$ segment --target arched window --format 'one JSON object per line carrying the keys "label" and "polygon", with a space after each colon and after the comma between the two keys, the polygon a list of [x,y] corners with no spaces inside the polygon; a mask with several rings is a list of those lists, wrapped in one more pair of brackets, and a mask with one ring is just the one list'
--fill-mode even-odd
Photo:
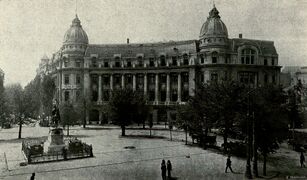
{"label": "arched window", "polygon": [[121,67],[120,59],[121,58],[117,56],[116,58],[115,56],[115,67]]}
{"label": "arched window", "polygon": [[187,54],[184,54],[183,57],[183,65],[189,65],[189,58]]}
{"label": "arched window", "polygon": [[98,66],[97,62],[97,58],[95,57],[93,57],[92,60],[92,67],[97,67]]}
{"label": "arched window", "polygon": [[218,55],[218,53],[217,52],[213,52],[212,55],[212,63],[217,63]]}
{"label": "arched window", "polygon": [[164,55],[161,55],[160,58],[160,66],[166,66],[166,60]]}
{"label": "arched window", "polygon": [[255,62],[256,51],[252,49],[243,49],[241,52],[241,63],[244,64],[254,64]]}

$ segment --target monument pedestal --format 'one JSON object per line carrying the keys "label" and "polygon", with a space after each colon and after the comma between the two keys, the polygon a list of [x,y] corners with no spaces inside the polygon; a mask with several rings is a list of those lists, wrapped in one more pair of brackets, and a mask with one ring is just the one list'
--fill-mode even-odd
{"label": "monument pedestal", "polygon": [[47,141],[44,144],[44,152],[52,153],[61,152],[62,152],[63,148],[66,148],[66,146],[64,142],[64,138],[63,129],[61,128],[56,128],[54,129],[50,129]]}

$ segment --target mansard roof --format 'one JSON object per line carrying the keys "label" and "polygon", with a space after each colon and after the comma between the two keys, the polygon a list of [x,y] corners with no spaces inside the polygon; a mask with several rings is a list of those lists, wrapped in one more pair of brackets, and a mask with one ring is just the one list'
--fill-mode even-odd
{"label": "mansard roof", "polygon": [[278,55],[273,41],[257,40],[248,39],[238,38],[232,38],[234,39],[230,39],[230,46],[232,50],[236,52],[238,48],[238,47],[246,45],[251,45],[256,47],[257,48],[258,48],[260,56],[261,55],[271,55],[276,56]]}
{"label": "mansard roof", "polygon": [[104,58],[111,58],[116,55],[120,55],[121,57],[130,58],[128,57],[134,58],[140,55],[147,57],[157,57],[161,55],[172,56],[186,54],[184,53],[191,54],[195,54],[197,50],[197,40],[187,40],[185,41],[171,41],[167,42],[147,43],[142,43],[120,44],[89,44],[84,57],[89,57],[94,54]]}

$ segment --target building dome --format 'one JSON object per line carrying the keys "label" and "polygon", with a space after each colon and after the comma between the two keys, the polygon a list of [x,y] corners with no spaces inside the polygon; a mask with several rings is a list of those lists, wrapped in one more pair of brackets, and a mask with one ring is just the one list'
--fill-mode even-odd
{"label": "building dome", "polygon": [[72,25],[71,26],[66,32],[64,36],[64,44],[88,44],[88,37],[86,33],[83,29],[81,25],[81,21],[79,19],[77,15],[76,15],[75,19],[72,21]]}
{"label": "building dome", "polygon": [[215,37],[228,38],[228,32],[226,26],[222,21],[220,18],[219,13],[215,6],[214,7],[209,13],[209,17],[208,17],[206,22],[203,25],[200,32],[200,38],[208,38]]}

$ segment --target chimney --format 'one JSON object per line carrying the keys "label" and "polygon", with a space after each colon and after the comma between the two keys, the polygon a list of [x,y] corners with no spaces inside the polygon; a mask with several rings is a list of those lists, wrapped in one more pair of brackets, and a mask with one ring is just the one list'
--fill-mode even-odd
{"label": "chimney", "polygon": [[127,38],[127,44],[129,44],[129,38]]}
{"label": "chimney", "polygon": [[243,36],[240,32],[239,37],[241,40],[243,37]]}

